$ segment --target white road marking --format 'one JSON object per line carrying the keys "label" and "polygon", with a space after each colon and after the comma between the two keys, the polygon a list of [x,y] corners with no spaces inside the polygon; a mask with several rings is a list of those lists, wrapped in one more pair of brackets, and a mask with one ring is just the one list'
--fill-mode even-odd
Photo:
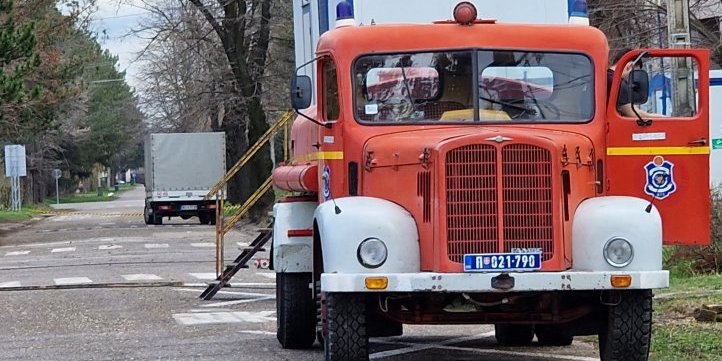
{"label": "white road marking", "polygon": [[430,349],[443,347],[450,344],[485,338],[493,336],[495,333],[492,331],[483,334],[453,338],[439,343],[434,343],[414,344],[399,342],[386,342],[383,340],[379,340],[384,343],[403,345],[408,347],[374,353],[369,355],[369,359],[378,359],[393,356],[417,352]]}
{"label": "white road marking", "polygon": [[98,224],[101,226],[114,225],[117,223],[113,222],[107,222],[106,223],[102,223]]}
{"label": "white road marking", "polygon": [[11,282],[0,282],[0,288],[16,287],[20,287],[22,283],[14,281],[9,281]]}
{"label": "white road marking", "polygon": [[158,280],[162,280],[163,278],[159,276],[152,274],[130,274],[126,275],[121,275],[122,277],[128,281],[143,281]]}
{"label": "white road marking", "polygon": [[276,318],[271,316],[276,312],[274,311],[246,312],[239,311],[234,312],[220,312],[198,313],[185,313],[173,314],[173,318],[181,325],[219,324],[220,323],[256,323],[275,322]]}
{"label": "white road marking", "polygon": [[51,253],[55,253],[70,252],[74,252],[76,249],[76,247],[66,247],[64,248],[55,248],[51,250]]}
{"label": "white road marking", "polygon": [[30,253],[30,251],[12,251],[10,252],[6,252],[5,256],[11,256],[26,255]]}
{"label": "white road marking", "polygon": [[239,331],[242,333],[259,335],[270,336],[275,336],[276,334],[276,332],[263,331],[257,330],[246,330],[242,331]]}
{"label": "white road marking", "polygon": [[203,242],[199,243],[191,243],[192,248],[193,247],[210,248],[215,248],[215,244],[210,242]]}
{"label": "white road marking", "polygon": [[268,296],[254,298],[250,299],[239,300],[219,302],[211,304],[206,304],[200,306],[202,307],[221,307],[239,304],[249,303],[261,301],[271,300],[275,299],[275,296],[267,295]]}
{"label": "white road marking", "polygon": [[98,250],[108,250],[124,248],[122,246],[118,245],[100,245],[98,248]]}
{"label": "white road marking", "polygon": [[188,274],[195,278],[201,280],[216,280],[217,277],[215,273],[190,273]]}
{"label": "white road marking", "polygon": [[600,361],[596,358],[567,355],[558,355],[527,352],[523,352],[493,349],[484,349],[449,346],[452,344],[486,338],[494,336],[494,331],[479,334],[479,335],[454,338],[438,343],[432,343],[418,344],[381,339],[377,340],[377,342],[388,344],[394,344],[408,347],[374,353],[369,355],[369,359],[379,359],[387,357],[411,353],[435,348],[444,350],[457,351],[486,354],[501,354],[513,356],[521,356],[530,357],[536,359],[540,358],[553,359],[576,361]]}
{"label": "white road marking", "polygon": [[[245,292],[230,291],[226,291],[222,290],[217,292],[217,294],[223,294],[239,296],[246,296],[250,294]],[[197,289],[183,288],[176,288],[177,291],[183,291],[197,293],[201,291]],[[272,296],[270,295],[263,295],[266,296]]]}
{"label": "white road marking", "polygon": [[[275,288],[276,284],[274,283],[229,283],[225,286],[232,288],[242,288],[247,287],[245,288],[260,287]],[[206,283],[185,283],[181,286],[186,287],[201,287],[205,288],[209,285]]]}
{"label": "white road marking", "polygon": [[88,284],[93,282],[93,281],[86,277],[71,277],[67,278],[58,278],[54,279],[55,284],[58,285],[69,285]]}
{"label": "white road marking", "polygon": [[168,248],[170,246],[167,244],[145,244],[145,248],[150,249]]}
{"label": "white road marking", "polygon": [[264,273],[259,272],[257,275],[268,278],[272,279],[276,279],[276,273],[274,272],[262,272]]}
{"label": "white road marking", "polygon": [[240,248],[249,247],[250,245],[249,243],[241,242],[236,242],[237,246]]}

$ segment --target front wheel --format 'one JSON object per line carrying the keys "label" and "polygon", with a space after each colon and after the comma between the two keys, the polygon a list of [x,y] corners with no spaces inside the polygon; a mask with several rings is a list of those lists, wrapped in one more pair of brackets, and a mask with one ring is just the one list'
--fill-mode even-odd
{"label": "front wheel", "polygon": [[326,317],[328,333],[324,340],[325,361],[369,361],[369,340],[366,327],[366,311],[364,295],[349,293],[328,293],[325,298],[326,304]]}
{"label": "front wheel", "polygon": [[609,296],[611,305],[606,307],[606,318],[601,326],[599,335],[600,361],[644,361],[648,360],[652,329],[652,290],[635,290],[633,291],[619,291]]}
{"label": "front wheel", "polygon": [[277,273],[276,287],[277,309],[277,337],[283,348],[292,349],[306,349],[312,346],[316,337],[316,304],[309,286],[312,280],[311,273]]}

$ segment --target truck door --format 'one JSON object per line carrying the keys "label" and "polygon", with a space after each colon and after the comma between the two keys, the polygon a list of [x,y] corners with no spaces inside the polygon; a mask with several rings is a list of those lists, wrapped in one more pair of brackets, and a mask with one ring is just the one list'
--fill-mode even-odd
{"label": "truck door", "polygon": [[617,103],[620,92],[623,65],[634,61],[642,51],[632,51],[622,58],[615,70],[607,105],[607,117],[608,127],[606,161],[607,195],[632,196],[650,200],[662,215],[664,244],[703,245],[710,243],[709,118],[709,51],[693,49],[648,50],[648,55],[641,58],[642,68],[647,71],[649,83],[649,102],[635,106],[651,115],[642,117],[645,121],[621,115]]}

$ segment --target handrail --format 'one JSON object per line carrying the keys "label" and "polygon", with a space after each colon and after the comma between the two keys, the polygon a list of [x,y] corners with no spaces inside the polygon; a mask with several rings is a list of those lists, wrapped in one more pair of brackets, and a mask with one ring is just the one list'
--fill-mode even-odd
{"label": "handrail", "polygon": [[274,123],[240,159],[229,169],[221,180],[217,182],[205,197],[205,199],[209,199],[215,195],[216,205],[216,274],[219,280],[224,270],[224,255],[225,235],[258,201],[261,197],[271,189],[272,185],[272,176],[269,176],[265,181],[244,203],[229,220],[226,221],[224,213],[225,209],[225,185],[251,158],[254,155],[273,137],[280,127],[283,127],[284,137],[284,161],[287,161],[289,156],[288,142],[289,134],[288,124],[293,118],[294,113],[289,111],[284,114],[278,122]]}
{"label": "handrail", "polygon": [[280,120],[272,125],[257,141],[226,173],[222,179],[218,181],[206,195],[204,199],[209,199],[219,191],[263,146],[264,146],[280,127],[288,123],[292,118],[293,113],[289,111],[284,114]]}
{"label": "handrail", "polygon": [[234,215],[228,221],[224,222],[223,234],[226,234],[255,204],[264,194],[270,190],[272,181],[272,177],[269,176],[263,184],[254,192]]}

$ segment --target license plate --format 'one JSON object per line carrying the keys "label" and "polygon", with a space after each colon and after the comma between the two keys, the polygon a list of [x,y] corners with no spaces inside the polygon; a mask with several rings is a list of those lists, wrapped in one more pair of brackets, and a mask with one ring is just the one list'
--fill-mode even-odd
{"label": "license plate", "polygon": [[468,254],[464,255],[464,272],[502,271],[515,270],[521,271],[528,270],[537,270],[541,268],[542,258],[542,253],[498,253],[494,254]]}
{"label": "license plate", "polygon": [[180,210],[183,211],[193,210],[197,210],[197,205],[181,205]]}

